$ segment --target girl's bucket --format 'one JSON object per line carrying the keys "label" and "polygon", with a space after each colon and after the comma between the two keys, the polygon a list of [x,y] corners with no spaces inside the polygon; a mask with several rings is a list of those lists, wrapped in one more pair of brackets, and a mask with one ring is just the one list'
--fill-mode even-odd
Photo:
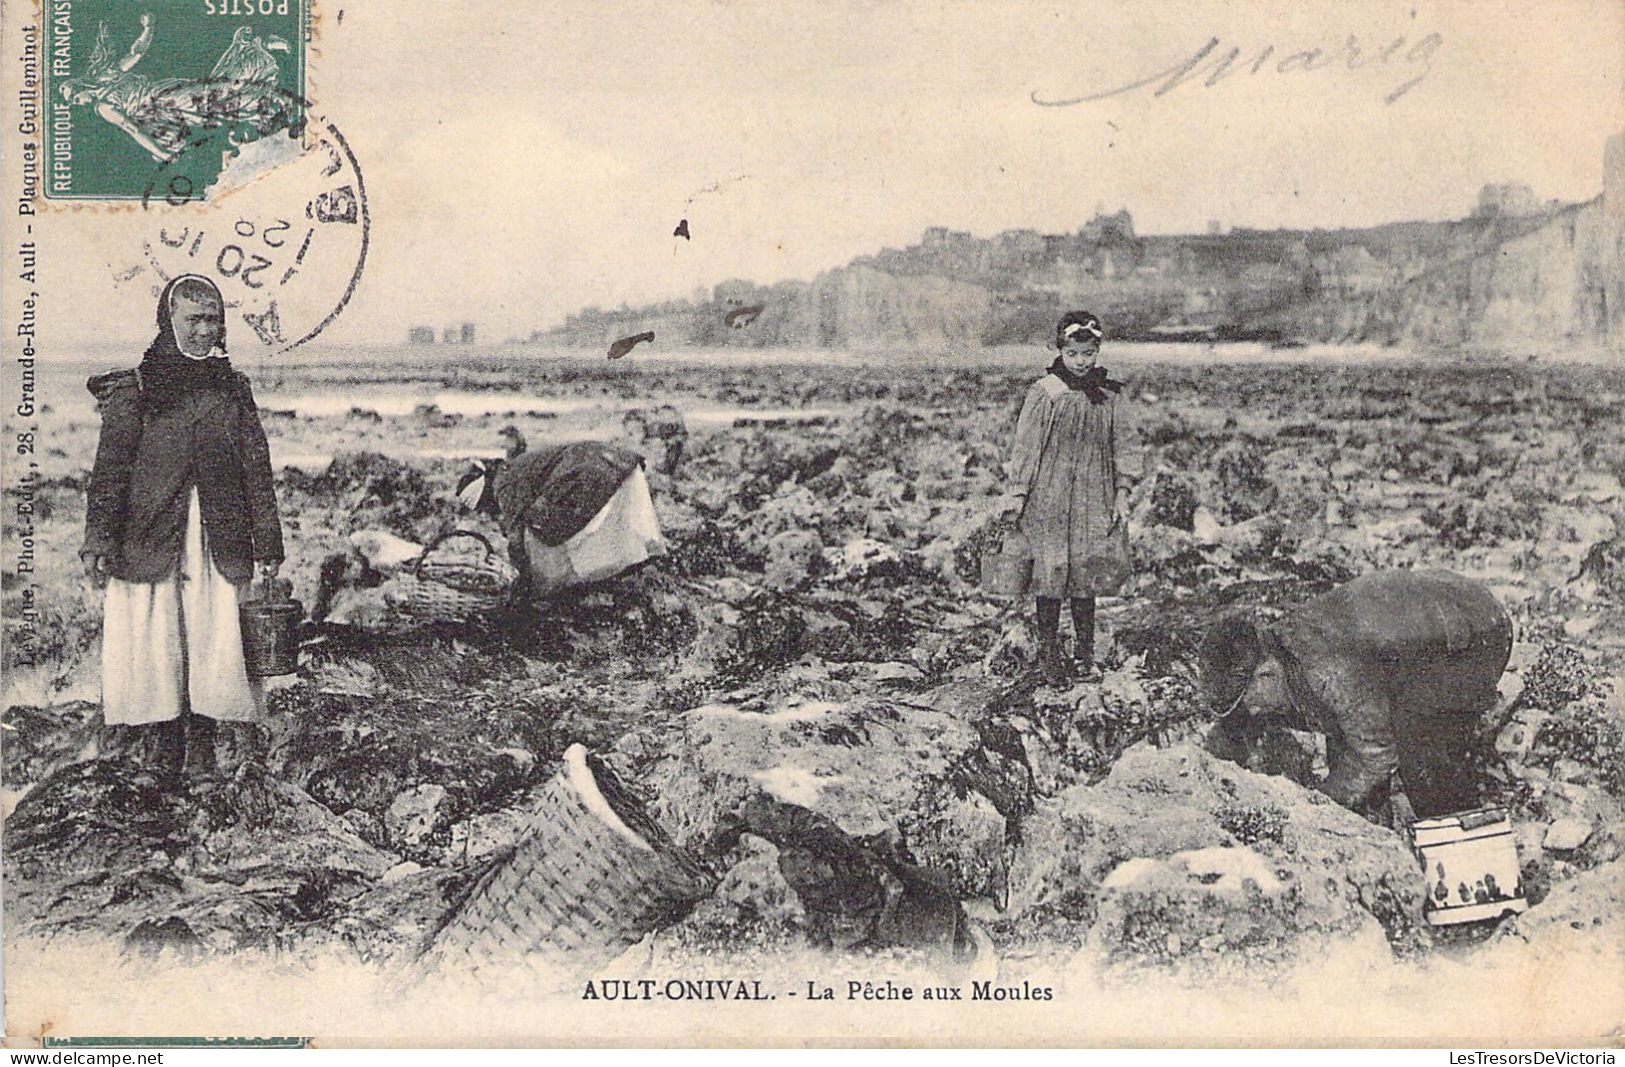
{"label": "girl's bucket", "polygon": [[1529,906],[1524,898],[1519,861],[1510,823],[1504,810],[1490,808],[1419,820],[1411,825],[1415,845],[1421,857],[1428,887],[1425,915],[1432,925],[1439,926],[1497,918],[1526,911]]}
{"label": "girl's bucket", "polygon": [[980,585],[983,592],[1000,597],[1018,597],[1025,594],[1031,582],[1034,560],[1030,541],[1019,531],[1012,528],[1006,531],[997,551],[983,552],[980,569]]}
{"label": "girl's bucket", "polygon": [[415,969],[420,977],[434,971],[449,979],[470,978],[485,984],[500,984],[504,978],[531,970],[538,978],[558,980],[597,970],[653,931],[677,921],[714,890],[717,880],[666,836],[607,767],[575,743],[564,754],[564,768],[545,786],[528,835],[478,881],[460,907],[452,909],[425,943]]}
{"label": "girl's bucket", "polygon": [[303,615],[302,604],[290,596],[291,587],[289,583],[273,580],[250,589],[250,598],[240,604],[239,611],[246,670],[250,676],[261,677],[292,674],[297,670],[298,628]]}

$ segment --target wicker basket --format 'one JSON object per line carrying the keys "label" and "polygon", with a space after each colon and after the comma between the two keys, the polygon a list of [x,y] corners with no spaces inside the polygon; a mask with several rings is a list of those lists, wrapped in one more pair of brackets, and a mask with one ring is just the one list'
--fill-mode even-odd
{"label": "wicker basket", "polygon": [[[460,622],[497,609],[506,601],[518,577],[517,571],[510,562],[494,549],[484,536],[474,531],[454,530],[436,539],[426,548],[415,566],[411,581],[401,595],[401,610],[424,621]],[[438,551],[453,538],[473,539],[483,546],[483,553],[477,556]]]}
{"label": "wicker basket", "polygon": [[592,972],[615,958],[648,933],[677,921],[715,889],[716,879],[670,841],[608,769],[577,743],[565,752],[565,766],[545,787],[532,832],[480,879],[467,898],[427,940],[415,969],[419,977],[433,972],[490,983],[526,970],[558,980]]}

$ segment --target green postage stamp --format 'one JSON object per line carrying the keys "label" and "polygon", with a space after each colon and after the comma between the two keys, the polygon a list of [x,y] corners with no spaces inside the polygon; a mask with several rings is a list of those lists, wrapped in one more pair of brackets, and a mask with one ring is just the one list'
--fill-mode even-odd
{"label": "green postage stamp", "polygon": [[155,192],[172,202],[203,198],[240,147],[284,131],[297,137],[303,129],[309,0],[45,0],[44,10],[46,198],[54,200],[142,200]]}

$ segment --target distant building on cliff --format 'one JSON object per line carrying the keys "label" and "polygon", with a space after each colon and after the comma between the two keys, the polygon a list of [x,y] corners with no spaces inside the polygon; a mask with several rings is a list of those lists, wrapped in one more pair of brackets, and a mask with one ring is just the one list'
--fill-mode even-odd
{"label": "distant building on cliff", "polygon": [[755,283],[741,279],[729,279],[715,285],[712,291],[713,302],[720,305],[741,304],[756,303],[752,298],[758,289]]}
{"label": "distant building on cliff", "polygon": [[995,246],[1001,254],[1015,256],[1030,256],[1041,255],[1045,250],[1044,236],[1031,229],[1015,229],[1003,231],[994,238]]}
{"label": "distant building on cliff", "polygon": [[414,326],[409,329],[408,340],[410,344],[433,344],[435,339],[435,333],[433,328],[428,326]]}
{"label": "distant building on cliff", "polygon": [[1088,261],[1059,260],[1032,271],[1025,279],[1025,286],[1031,291],[1055,295],[1069,299],[1081,299],[1097,285],[1097,274],[1093,264]]}
{"label": "distant building on cliff", "polygon": [[930,227],[925,230],[919,247],[920,255],[915,262],[931,273],[960,273],[973,271],[985,265],[987,246],[968,231],[951,230],[945,227]]}
{"label": "distant building on cliff", "polygon": [[925,229],[921,243],[924,248],[943,248],[959,246],[976,240],[969,231],[954,231],[945,227],[933,226]]}
{"label": "distant building on cliff", "polygon": [[1479,193],[1478,202],[1470,214],[1475,218],[1510,217],[1522,217],[1538,213],[1544,206],[1537,200],[1531,187],[1522,183],[1492,183],[1484,186]]}
{"label": "distant building on cliff", "polygon": [[1323,290],[1344,297],[1350,297],[1383,289],[1396,280],[1397,273],[1375,257],[1362,244],[1342,247],[1314,258],[1312,266],[1319,284]]}
{"label": "distant building on cliff", "polygon": [[1078,236],[1087,241],[1133,240],[1135,236],[1132,215],[1125,209],[1110,215],[1099,212],[1078,231]]}

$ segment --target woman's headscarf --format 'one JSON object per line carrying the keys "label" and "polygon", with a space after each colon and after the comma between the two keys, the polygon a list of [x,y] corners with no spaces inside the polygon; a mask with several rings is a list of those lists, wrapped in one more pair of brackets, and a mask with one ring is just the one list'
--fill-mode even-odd
{"label": "woman's headscarf", "polygon": [[[233,370],[225,355],[191,358],[178,347],[173,323],[173,305],[181,295],[196,300],[212,296],[224,310],[224,300],[215,284],[204,276],[188,274],[176,277],[167,284],[159,299],[156,316],[158,333],[146,350],[140,369],[144,401],[154,410],[160,409],[189,393],[231,383]],[[223,329],[217,348],[224,353],[225,339]]]}
{"label": "woman's headscarf", "polygon": [[499,511],[495,489],[495,481],[498,474],[506,465],[504,461],[498,460],[489,461],[476,459],[456,484],[456,494],[463,506],[471,511],[497,515]]}

